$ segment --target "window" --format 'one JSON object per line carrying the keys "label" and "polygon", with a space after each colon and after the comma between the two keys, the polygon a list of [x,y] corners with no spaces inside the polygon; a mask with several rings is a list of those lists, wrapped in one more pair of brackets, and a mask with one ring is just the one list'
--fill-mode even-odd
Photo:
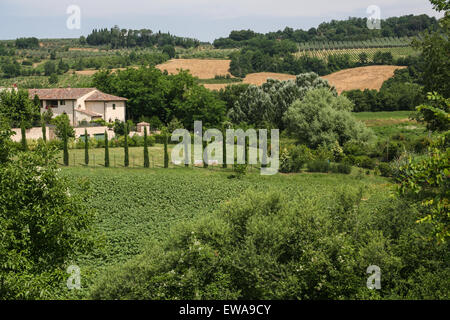
{"label": "window", "polygon": [[116,105],[114,104],[112,104],[113,110],[116,110]]}
{"label": "window", "polygon": [[63,106],[65,105],[65,100],[60,100],[60,105]]}
{"label": "window", "polygon": [[56,100],[46,100],[46,109],[51,108],[58,108],[58,101]]}

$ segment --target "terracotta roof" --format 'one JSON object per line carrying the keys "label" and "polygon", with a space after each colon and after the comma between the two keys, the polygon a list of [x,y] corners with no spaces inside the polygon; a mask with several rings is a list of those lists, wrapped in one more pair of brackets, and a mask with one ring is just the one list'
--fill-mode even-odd
{"label": "terracotta roof", "polygon": [[87,115],[93,117],[102,117],[102,115],[100,114],[89,110],[75,109],[75,111],[86,114]]}
{"label": "terracotta roof", "polygon": [[44,100],[75,100],[97,89],[94,88],[57,88],[55,89],[29,89],[29,94],[32,100],[37,93],[39,99]]}
{"label": "terracotta roof", "polygon": [[88,97],[85,101],[127,101],[128,99],[112,95],[101,92],[97,90],[97,91]]}
{"label": "terracotta roof", "polygon": [[90,93],[93,93],[84,101],[127,101],[126,98],[119,97],[107,94],[100,91],[95,88],[58,88],[54,89],[29,89],[29,95],[32,100],[37,93],[39,99],[44,100],[76,100]]}

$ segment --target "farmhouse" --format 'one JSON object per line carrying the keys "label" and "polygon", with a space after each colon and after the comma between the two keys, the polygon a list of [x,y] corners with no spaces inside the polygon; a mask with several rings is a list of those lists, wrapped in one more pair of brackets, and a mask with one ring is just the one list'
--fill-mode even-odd
{"label": "farmhouse", "polygon": [[54,116],[57,116],[66,113],[68,116],[72,125],[77,126],[84,120],[88,122],[92,120],[102,119],[108,122],[112,122],[116,120],[125,121],[126,117],[126,98],[119,97],[104,93],[95,88],[59,88],[55,89],[28,89],[31,100],[37,95],[41,104],[41,114],[51,108]]}

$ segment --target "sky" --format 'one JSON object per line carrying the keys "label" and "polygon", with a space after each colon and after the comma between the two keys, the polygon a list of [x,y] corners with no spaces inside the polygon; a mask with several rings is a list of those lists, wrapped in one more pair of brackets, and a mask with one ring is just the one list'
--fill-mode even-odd
{"label": "sky", "polygon": [[[95,28],[110,28],[117,24],[120,28],[133,29],[150,29],[155,32],[159,30],[180,36],[190,37],[210,42],[219,37],[226,37],[233,30],[250,29],[263,33],[280,30],[287,26],[297,29],[307,29],[314,27],[325,21],[346,19],[350,17],[368,17],[367,8],[372,5],[379,6],[381,18],[411,14],[426,14],[438,17],[428,0],[233,0],[0,0],[0,40],[15,39],[19,37],[56,38],[77,38],[82,35],[86,36]],[[80,9],[80,27],[76,28],[76,19],[71,19],[72,10],[68,15],[68,8],[74,5]],[[67,28],[67,20],[72,23],[75,28]]]}

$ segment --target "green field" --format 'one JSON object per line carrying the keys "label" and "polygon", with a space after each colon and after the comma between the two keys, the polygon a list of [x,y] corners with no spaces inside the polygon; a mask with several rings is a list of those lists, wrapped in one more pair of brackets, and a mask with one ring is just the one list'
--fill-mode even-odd
{"label": "green field", "polygon": [[414,140],[415,139],[428,134],[428,133],[424,125],[410,118],[414,111],[394,111],[392,112],[363,112],[353,113],[354,117],[359,120],[364,122],[366,126],[371,128],[380,140],[385,140],[389,139],[393,136],[402,136],[408,139]]}
{"label": "green field", "polygon": [[[87,180],[90,184],[88,206],[93,208],[97,214],[94,230],[99,243],[95,250],[87,255],[75,257],[71,260],[81,268],[83,277],[82,282],[83,289],[78,293],[82,296],[89,294],[89,285],[105,267],[125,262],[143,251],[146,243],[151,239],[162,239],[173,226],[182,221],[209,214],[224,203],[239,196],[247,190],[253,190],[265,192],[278,191],[288,195],[308,197],[319,193],[324,202],[334,197],[340,188],[364,188],[364,205],[370,206],[389,194],[385,179],[377,176],[360,176],[357,171],[350,175],[324,174],[298,174],[267,176],[262,176],[255,172],[248,175],[242,179],[228,179],[229,173],[219,170],[181,168],[173,169],[116,169],[64,168],[61,173],[70,179],[73,185],[71,192],[81,192],[77,183],[78,179]],[[61,294],[68,294],[62,285]]]}
{"label": "green field", "polygon": [[356,119],[363,121],[368,120],[376,120],[397,119],[408,119],[409,117],[412,113],[412,111],[389,111],[385,112],[354,112],[353,115]]}

